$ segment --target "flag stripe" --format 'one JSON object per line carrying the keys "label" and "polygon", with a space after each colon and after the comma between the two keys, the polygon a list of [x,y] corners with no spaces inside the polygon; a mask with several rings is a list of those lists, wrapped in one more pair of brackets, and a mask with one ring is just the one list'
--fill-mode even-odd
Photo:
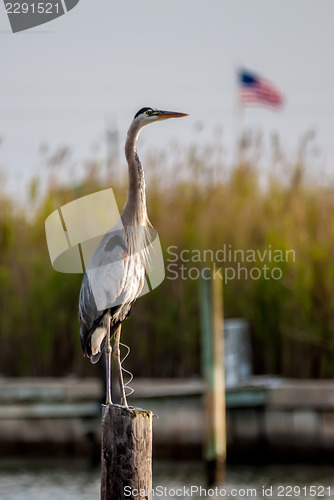
{"label": "flag stripe", "polygon": [[275,87],[272,83],[259,76],[247,71],[241,71],[239,74],[240,97],[243,104],[267,104],[276,107],[282,106],[284,100],[282,92]]}

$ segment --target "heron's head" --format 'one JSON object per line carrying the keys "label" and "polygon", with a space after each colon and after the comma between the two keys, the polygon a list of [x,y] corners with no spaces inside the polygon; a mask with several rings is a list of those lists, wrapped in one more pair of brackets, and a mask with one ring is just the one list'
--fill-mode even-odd
{"label": "heron's head", "polygon": [[148,107],[144,107],[137,112],[134,118],[134,122],[138,123],[138,128],[146,125],[160,120],[164,120],[170,118],[176,118],[180,117],[189,116],[187,114],[183,113],[167,111],[158,110],[154,108]]}

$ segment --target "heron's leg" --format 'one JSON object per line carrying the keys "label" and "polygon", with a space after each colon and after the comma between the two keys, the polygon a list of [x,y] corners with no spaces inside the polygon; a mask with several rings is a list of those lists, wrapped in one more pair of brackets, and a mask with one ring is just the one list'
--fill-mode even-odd
{"label": "heron's leg", "polygon": [[120,347],[119,347],[121,331],[121,325],[119,325],[117,329],[115,334],[114,351],[114,356],[118,374],[120,389],[122,401],[126,407],[128,405],[125,393],[123,377],[122,370],[120,355]]}
{"label": "heron's leg", "polygon": [[105,348],[106,362],[106,404],[112,404],[111,393],[111,355],[112,349],[110,343],[110,319],[108,319],[107,333],[106,340]]}

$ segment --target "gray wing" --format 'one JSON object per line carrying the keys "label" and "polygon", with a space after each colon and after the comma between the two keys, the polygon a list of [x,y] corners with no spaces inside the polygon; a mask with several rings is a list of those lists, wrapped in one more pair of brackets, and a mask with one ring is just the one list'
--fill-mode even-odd
{"label": "gray wing", "polygon": [[132,303],[140,293],[145,281],[145,268],[139,253],[131,255],[127,247],[127,239],[124,231],[111,231],[106,234],[97,248],[86,270],[81,287],[79,301],[80,335],[84,352],[91,356],[91,348],[86,348],[88,340],[96,329],[101,328],[97,333],[99,346],[104,339],[106,332],[106,324],[104,318],[107,311],[111,311],[113,322],[122,321],[130,311]]}

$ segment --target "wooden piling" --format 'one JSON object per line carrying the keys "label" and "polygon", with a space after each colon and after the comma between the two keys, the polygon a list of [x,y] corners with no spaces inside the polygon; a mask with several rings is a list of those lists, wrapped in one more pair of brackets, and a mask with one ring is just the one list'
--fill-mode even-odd
{"label": "wooden piling", "polygon": [[205,407],[205,430],[204,457],[207,467],[207,479],[209,485],[217,484],[223,480],[225,473],[226,451],[226,418],[225,395],[224,350],[223,311],[222,282],[220,276],[213,276],[208,272],[203,275],[201,283],[201,319],[202,341],[202,370],[206,382]]}
{"label": "wooden piling", "polygon": [[137,499],[142,497],[148,500],[152,500],[152,411],[137,409],[131,409],[132,413],[117,405],[112,404],[103,407],[102,426],[101,471],[101,500],[108,500]]}

